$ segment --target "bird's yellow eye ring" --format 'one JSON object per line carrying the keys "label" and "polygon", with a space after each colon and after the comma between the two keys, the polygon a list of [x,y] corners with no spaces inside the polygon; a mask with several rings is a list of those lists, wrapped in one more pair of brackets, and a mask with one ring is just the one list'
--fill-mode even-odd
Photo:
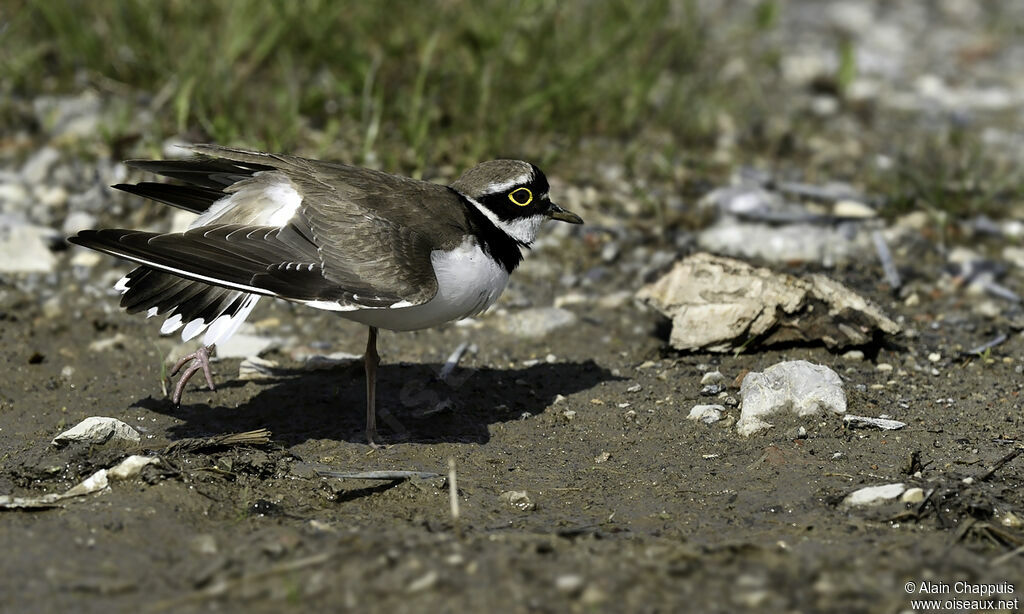
{"label": "bird's yellow eye ring", "polygon": [[522,207],[529,205],[533,199],[533,194],[528,188],[520,187],[508,194],[508,198],[516,205]]}

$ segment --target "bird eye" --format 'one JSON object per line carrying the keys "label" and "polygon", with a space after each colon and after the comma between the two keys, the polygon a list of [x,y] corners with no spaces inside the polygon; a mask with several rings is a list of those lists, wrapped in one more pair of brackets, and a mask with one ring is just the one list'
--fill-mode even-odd
{"label": "bird eye", "polygon": [[521,187],[509,193],[508,197],[514,204],[521,207],[529,205],[533,199],[533,193],[527,188]]}

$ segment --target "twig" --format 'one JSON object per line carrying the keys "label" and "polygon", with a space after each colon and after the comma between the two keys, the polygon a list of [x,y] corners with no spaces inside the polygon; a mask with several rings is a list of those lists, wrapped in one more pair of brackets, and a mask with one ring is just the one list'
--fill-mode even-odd
{"label": "twig", "polygon": [[1024,554],[1024,545],[1022,545],[1009,552],[1003,554],[997,557],[991,561],[990,566],[997,566],[1002,564],[1008,561],[1014,557],[1019,555]]}
{"label": "twig", "polygon": [[997,346],[1005,342],[1009,337],[1004,333],[1002,333],[993,339],[987,342],[968,350],[964,355],[982,355],[988,350]]}
{"label": "twig", "polygon": [[426,479],[442,477],[442,474],[429,472],[402,470],[390,471],[386,470],[349,473],[327,470],[318,470],[317,474],[324,477],[329,477],[343,479],[384,480],[406,480],[414,478]]}
{"label": "twig", "polygon": [[470,346],[469,342],[463,342],[451,353],[440,371],[438,377],[441,381],[446,382],[467,350]]}
{"label": "twig", "polygon": [[455,530],[457,536],[461,539],[461,526],[459,521],[460,515],[456,469],[456,465],[454,457],[449,457],[448,462],[448,478],[449,494],[450,512]]}
{"label": "twig", "polygon": [[842,422],[851,427],[861,427],[872,426],[884,430],[898,430],[905,427],[906,423],[890,419],[861,416],[851,415],[845,415]]}
{"label": "twig", "polygon": [[880,230],[875,230],[872,234],[872,239],[877,253],[882,265],[884,273],[888,282],[892,289],[899,289],[903,283],[887,243],[883,235]]}
{"label": "twig", "polygon": [[164,449],[164,453],[196,451],[211,448],[241,445],[261,445],[266,444],[270,441],[271,433],[268,429],[259,429],[246,432],[221,435],[205,438],[187,438],[173,442]]}
{"label": "twig", "polygon": [[1018,447],[1001,458],[997,461],[983,474],[977,478],[980,481],[985,481],[992,477],[996,472],[1009,462],[1013,460],[1023,452],[1024,452],[1024,447]]}

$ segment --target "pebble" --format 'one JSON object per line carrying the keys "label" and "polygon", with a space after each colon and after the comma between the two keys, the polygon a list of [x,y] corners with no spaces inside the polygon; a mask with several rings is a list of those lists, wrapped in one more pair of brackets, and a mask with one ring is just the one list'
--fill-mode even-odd
{"label": "pebble", "polygon": [[924,490],[918,487],[914,487],[906,490],[899,499],[905,503],[919,503],[924,500],[925,496]]}
{"label": "pebble", "polygon": [[57,259],[49,248],[47,239],[54,233],[48,228],[24,224],[15,225],[2,223],[9,220],[0,220],[0,273],[48,273],[56,269]]}
{"label": "pebble", "polygon": [[700,380],[701,385],[718,384],[723,384],[726,380],[725,376],[718,370],[705,373]]}
{"label": "pebble", "polygon": [[838,414],[845,413],[847,403],[842,381],[836,373],[824,365],[817,365],[804,361],[788,361],[773,365],[762,373],[752,372],[745,377],[741,386],[742,408],[737,430],[741,435],[746,436],[770,428],[771,424],[767,422],[766,417],[777,412],[791,411],[802,417],[820,414],[823,410]]}
{"label": "pebble", "polygon": [[557,577],[555,583],[557,590],[558,590],[564,593],[577,593],[581,591],[584,585],[584,581],[583,577],[577,574],[564,574]]}
{"label": "pebble", "polygon": [[282,339],[239,332],[217,344],[216,353],[216,358],[245,358],[259,355],[266,352],[282,343]]}
{"label": "pebble", "polygon": [[842,354],[842,359],[850,361],[860,361],[864,360],[865,356],[864,352],[860,350],[851,350]]}
{"label": "pebble", "polygon": [[698,420],[706,424],[712,424],[721,420],[725,407],[721,405],[696,405],[689,412],[687,419],[696,421]]}
{"label": "pebble", "polygon": [[139,432],[129,425],[122,421],[114,418],[97,416],[93,416],[85,419],[76,425],[53,438],[50,444],[60,447],[72,442],[87,442],[97,446],[109,443],[124,443],[129,444],[138,443],[142,440]]}
{"label": "pebble", "polygon": [[724,387],[719,384],[710,384],[702,387],[700,394],[703,396],[716,396],[723,391]]}
{"label": "pebble", "polygon": [[525,512],[532,511],[536,508],[535,504],[530,498],[527,491],[523,490],[519,491],[503,491],[500,496],[505,503],[517,510]]}
{"label": "pebble", "polygon": [[889,372],[893,371],[893,366],[888,363],[879,363],[875,366],[877,371],[885,372]]}
{"label": "pebble", "polygon": [[125,480],[133,478],[137,476],[141,473],[142,468],[150,464],[158,464],[160,461],[159,457],[138,455],[131,455],[115,466],[108,470],[108,477],[115,479]]}
{"label": "pebble", "polygon": [[931,352],[933,353],[929,353],[927,358],[931,362],[936,363],[942,360],[942,357],[940,353],[936,352]]}
{"label": "pebble", "polygon": [[906,488],[903,483],[895,483],[878,486],[865,487],[851,493],[843,500],[843,504],[849,506],[869,506],[878,505],[895,499],[905,492]]}
{"label": "pebble", "polygon": [[573,312],[557,307],[543,307],[539,308],[531,308],[508,314],[498,322],[498,326],[503,332],[523,338],[539,339],[559,329],[573,325],[578,322],[578,318]]}

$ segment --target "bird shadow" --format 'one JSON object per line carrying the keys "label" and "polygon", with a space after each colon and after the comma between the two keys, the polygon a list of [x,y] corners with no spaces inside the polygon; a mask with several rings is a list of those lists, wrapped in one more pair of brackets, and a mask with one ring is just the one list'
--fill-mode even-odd
{"label": "bird shadow", "polygon": [[[604,381],[622,379],[590,360],[578,363],[542,363],[520,369],[480,368],[460,368],[441,381],[439,364],[404,364],[382,365],[377,372],[378,429],[385,443],[434,443],[443,442],[486,443],[490,438],[490,424],[530,418],[550,407],[558,395],[567,395],[594,387]],[[186,403],[176,408],[168,399],[145,398],[134,405],[184,421],[168,430],[168,438],[200,437],[265,428],[272,432],[274,441],[290,446],[311,439],[335,439],[365,444],[365,384],[361,361],[355,366],[322,371],[303,371],[297,375],[263,383],[258,393],[236,407]],[[244,386],[249,383],[236,380],[220,386],[218,390]]]}

